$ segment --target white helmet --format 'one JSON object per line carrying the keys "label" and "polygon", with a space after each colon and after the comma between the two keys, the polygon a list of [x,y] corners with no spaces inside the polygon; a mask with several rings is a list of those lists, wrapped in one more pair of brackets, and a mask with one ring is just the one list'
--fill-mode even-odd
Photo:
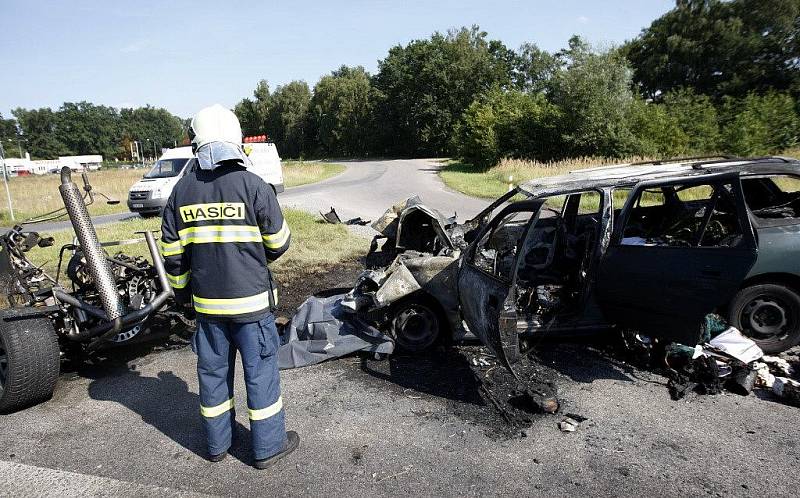
{"label": "white helmet", "polygon": [[235,114],[231,111],[218,104],[216,104],[199,111],[192,119],[189,130],[189,134],[193,147],[195,150],[211,142],[228,142],[239,146],[242,142],[242,135],[241,126],[238,119]]}
{"label": "white helmet", "polygon": [[231,111],[218,104],[200,110],[193,118],[188,131],[192,146],[192,150],[197,156],[200,168],[207,170],[212,170],[223,163],[234,161],[245,167],[249,167],[252,163],[241,148],[242,138],[242,133],[239,121],[235,114]]}

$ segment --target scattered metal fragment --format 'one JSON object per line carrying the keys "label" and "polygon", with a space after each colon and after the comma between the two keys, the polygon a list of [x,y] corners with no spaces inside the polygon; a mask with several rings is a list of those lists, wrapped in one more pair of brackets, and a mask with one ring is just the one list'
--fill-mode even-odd
{"label": "scattered metal fragment", "polygon": [[369,224],[371,220],[364,220],[360,217],[349,219],[343,222],[332,206],[331,209],[328,213],[319,212],[325,222],[332,224],[336,224],[355,225],[364,226]]}

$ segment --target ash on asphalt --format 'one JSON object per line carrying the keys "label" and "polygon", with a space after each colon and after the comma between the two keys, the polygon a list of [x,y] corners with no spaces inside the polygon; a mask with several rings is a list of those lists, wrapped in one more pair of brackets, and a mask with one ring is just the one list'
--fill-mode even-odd
{"label": "ash on asphalt", "polygon": [[553,420],[552,416],[542,412],[536,397],[539,392],[552,396],[555,392],[555,372],[542,367],[530,359],[523,359],[515,369],[518,379],[491,357],[483,346],[467,345],[441,349],[424,355],[414,355],[398,354],[381,361],[365,356],[360,359],[360,372],[352,371],[345,377],[350,380],[366,383],[373,387],[393,389],[398,396],[421,397],[437,400],[443,407],[442,412],[422,411],[413,413],[419,417],[438,419],[448,415],[453,415],[467,422],[483,427],[486,435],[494,439],[508,439],[522,436],[528,427],[540,420]]}
{"label": "ash on asphalt", "polygon": [[[412,355],[399,353],[380,361],[366,354],[354,360],[361,368],[347,368],[342,381],[363,383],[373,388],[393,389],[398,396],[424,396],[442,403],[443,411],[435,413],[422,410],[414,415],[427,418],[453,416],[485,428],[485,433],[491,438],[504,439],[523,436],[524,430],[540,419],[554,420],[552,416],[542,413],[536,396],[542,393],[555,396],[555,380],[559,374],[553,368],[544,368],[535,360],[525,359],[515,368],[516,378],[493,358],[485,347],[476,344],[441,348],[428,354]],[[288,272],[276,272],[282,294],[276,315],[290,317],[298,306],[310,295],[332,288],[349,288],[363,269],[361,262],[352,261],[306,271],[294,269]],[[82,377],[96,379],[101,377],[127,374],[150,362],[157,353],[187,346],[189,342],[179,337],[172,337],[115,350],[92,361],[64,365],[62,380],[70,380]],[[352,360],[331,360],[352,363]]]}

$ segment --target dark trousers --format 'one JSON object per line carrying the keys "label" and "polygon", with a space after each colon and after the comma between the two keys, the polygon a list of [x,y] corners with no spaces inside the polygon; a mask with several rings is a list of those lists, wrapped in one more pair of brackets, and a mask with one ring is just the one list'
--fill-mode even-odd
{"label": "dark trousers", "polygon": [[235,419],[233,381],[237,349],[241,356],[247,393],[247,402],[255,459],[264,459],[282,451],[286,442],[284,414],[280,389],[280,381],[276,354],[280,342],[272,314],[257,322],[245,323],[219,322],[197,319],[198,329],[193,338],[192,345],[198,357],[198,373],[200,390],[201,412],[208,439],[208,452],[213,455],[223,453],[230,448]]}

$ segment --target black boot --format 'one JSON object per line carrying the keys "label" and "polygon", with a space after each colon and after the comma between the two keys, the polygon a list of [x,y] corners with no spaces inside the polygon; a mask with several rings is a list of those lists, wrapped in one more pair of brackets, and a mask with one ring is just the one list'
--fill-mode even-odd
{"label": "black boot", "polygon": [[270,467],[275,463],[295,450],[299,445],[300,439],[298,434],[294,431],[287,431],[287,441],[283,450],[276,454],[265,459],[255,460],[254,464],[255,468],[262,470]]}

